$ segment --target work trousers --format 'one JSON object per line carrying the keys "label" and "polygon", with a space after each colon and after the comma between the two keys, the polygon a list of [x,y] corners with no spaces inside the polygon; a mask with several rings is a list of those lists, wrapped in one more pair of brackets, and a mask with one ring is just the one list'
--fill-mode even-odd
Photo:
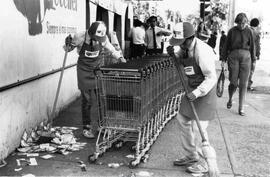
{"label": "work trousers", "polygon": [[92,122],[91,109],[92,111],[97,108],[97,103],[96,99],[97,93],[96,89],[91,89],[87,90],[81,90],[81,104],[82,120],[83,126],[90,125],[91,125]]}
{"label": "work trousers", "polygon": [[[199,141],[201,136],[199,133],[199,130],[195,121],[178,113],[176,118],[177,118],[179,124],[180,132],[180,137],[181,143],[183,150],[183,155],[192,158],[199,158],[199,155],[202,155],[201,145],[201,141]],[[207,141],[208,141],[208,135],[206,130],[208,126],[209,122],[210,121],[200,121],[202,131]]]}

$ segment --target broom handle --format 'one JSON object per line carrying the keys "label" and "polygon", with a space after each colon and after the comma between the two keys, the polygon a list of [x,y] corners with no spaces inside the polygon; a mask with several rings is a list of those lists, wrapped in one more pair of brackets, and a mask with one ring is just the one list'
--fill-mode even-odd
{"label": "broom handle", "polygon": [[53,105],[51,116],[49,120],[50,125],[53,121],[53,119],[55,115],[56,107],[60,91],[60,89],[61,85],[64,72],[64,70],[66,62],[68,52],[68,48],[66,48],[65,51],[65,53],[62,66],[60,76],[58,83],[57,89]]}
{"label": "broom handle", "polygon": [[[188,88],[183,75],[182,76],[182,71],[181,66],[178,62],[175,55],[173,55],[172,58],[181,81],[184,88],[184,90],[186,93],[187,95],[188,91]],[[195,120],[201,136],[202,140],[202,142],[206,142],[207,141],[203,133],[200,122],[199,123],[199,119],[194,103],[188,99],[193,112],[195,116]]]}

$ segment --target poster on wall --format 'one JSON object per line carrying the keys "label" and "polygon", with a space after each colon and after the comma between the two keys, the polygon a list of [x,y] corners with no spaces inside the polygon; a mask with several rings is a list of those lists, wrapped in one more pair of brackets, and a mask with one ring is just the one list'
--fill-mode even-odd
{"label": "poster on wall", "polygon": [[[86,23],[86,14],[85,1],[79,0],[2,0],[0,10],[3,15],[0,16],[1,28],[0,39],[6,43],[0,46],[0,55],[1,59],[0,64],[0,75],[5,77],[0,77],[0,87],[33,77],[60,68],[62,64],[64,53],[63,48],[65,37],[71,34],[85,30]],[[74,52],[70,52],[67,61],[67,65],[76,63],[77,58],[77,54],[74,49]]]}

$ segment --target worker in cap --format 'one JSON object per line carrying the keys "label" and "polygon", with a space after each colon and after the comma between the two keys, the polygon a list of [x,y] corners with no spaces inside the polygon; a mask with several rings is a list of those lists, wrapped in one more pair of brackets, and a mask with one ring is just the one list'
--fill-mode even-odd
{"label": "worker in cap", "polygon": [[123,57],[121,51],[117,51],[112,45],[109,40],[106,34],[107,29],[105,24],[101,21],[97,21],[92,23],[88,30],[80,33],[76,33],[72,38],[70,35],[67,38],[66,36],[64,50],[71,51],[75,48],[77,48],[77,52],[79,56],[77,63],[77,73],[78,87],[81,92],[81,96],[82,100],[81,105],[82,116],[83,130],[83,135],[88,138],[94,138],[93,125],[91,114],[91,109],[94,105],[98,105],[94,104],[94,100],[96,93],[96,87],[94,70],[104,65],[104,59],[106,59],[102,53],[105,50],[109,51],[112,57],[117,61],[122,62],[126,61]]}
{"label": "worker in cap", "polygon": [[[177,119],[179,123],[181,133],[179,135],[181,139],[183,156],[174,161],[174,165],[186,167],[188,172],[193,173],[203,173],[208,171],[207,164],[202,156],[201,147],[195,140],[195,136],[198,130],[195,120],[194,114],[189,102],[190,100],[194,103],[200,122],[202,129],[202,131],[208,141],[207,128],[210,120],[215,119],[216,101],[217,96],[215,91],[217,79],[215,65],[215,61],[217,58],[212,48],[200,39],[195,37],[195,32],[192,24],[188,22],[182,22],[175,25],[173,31],[173,35],[169,41],[170,45],[167,49],[169,55],[176,58],[183,67],[183,72],[185,75],[189,92],[182,98],[179,112],[177,115]],[[174,51],[175,45],[180,47],[178,51]]]}

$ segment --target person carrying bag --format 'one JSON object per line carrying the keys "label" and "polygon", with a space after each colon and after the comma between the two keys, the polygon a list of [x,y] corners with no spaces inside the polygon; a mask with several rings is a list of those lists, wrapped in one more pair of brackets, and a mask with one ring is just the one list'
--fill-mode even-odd
{"label": "person carrying bag", "polygon": [[223,65],[221,71],[221,73],[220,74],[217,82],[216,93],[218,97],[222,97],[224,89],[225,77],[225,70]]}

